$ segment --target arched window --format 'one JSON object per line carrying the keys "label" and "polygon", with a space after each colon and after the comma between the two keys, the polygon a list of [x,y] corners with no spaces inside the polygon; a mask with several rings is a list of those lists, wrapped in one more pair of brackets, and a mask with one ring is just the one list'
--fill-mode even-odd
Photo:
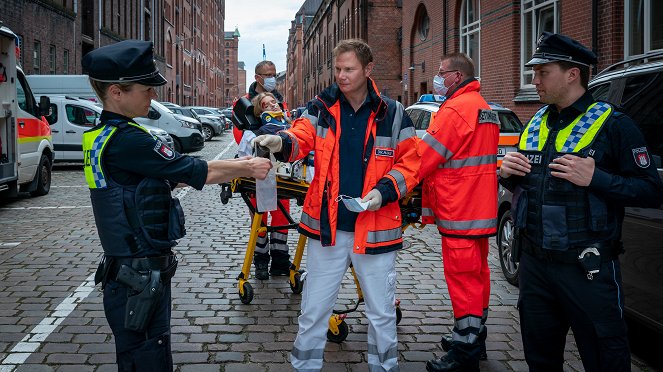
{"label": "arched window", "polygon": [[476,77],[480,77],[480,0],[463,0],[461,7],[460,20],[460,51],[468,55],[473,60],[474,64]]}
{"label": "arched window", "polygon": [[415,17],[417,26],[417,35],[421,41],[425,41],[428,37],[430,25],[430,20],[425,7],[422,4],[419,8]]}

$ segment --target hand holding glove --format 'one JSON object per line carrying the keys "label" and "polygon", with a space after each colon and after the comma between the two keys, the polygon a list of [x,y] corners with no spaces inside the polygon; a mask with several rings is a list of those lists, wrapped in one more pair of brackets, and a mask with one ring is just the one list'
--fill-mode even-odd
{"label": "hand holding glove", "polygon": [[382,197],[381,193],[377,190],[373,189],[360,201],[369,203],[367,207],[367,210],[372,211],[376,211],[381,208],[382,201]]}
{"label": "hand holding glove", "polygon": [[261,135],[256,137],[252,140],[251,145],[254,146],[257,144],[261,146],[265,147],[269,149],[271,153],[279,153],[282,149],[282,140],[280,136],[274,135]]}

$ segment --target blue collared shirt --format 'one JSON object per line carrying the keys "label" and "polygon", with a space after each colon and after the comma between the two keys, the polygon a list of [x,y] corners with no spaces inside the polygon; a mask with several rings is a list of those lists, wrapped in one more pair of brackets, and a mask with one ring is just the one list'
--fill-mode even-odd
{"label": "blue collared shirt", "polygon": [[[340,122],[339,155],[339,194],[354,197],[362,197],[363,185],[364,181],[363,176],[363,166],[364,146],[369,119],[371,112],[371,102],[370,95],[367,96],[364,102],[356,112],[352,106],[342,94],[340,98],[341,116]],[[357,213],[349,211],[341,201],[338,205],[338,218],[337,229],[342,231],[353,232],[355,228]]]}

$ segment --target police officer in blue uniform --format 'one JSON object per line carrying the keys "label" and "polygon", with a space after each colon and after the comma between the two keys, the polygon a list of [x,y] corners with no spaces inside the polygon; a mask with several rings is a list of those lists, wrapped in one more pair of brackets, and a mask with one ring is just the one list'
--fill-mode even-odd
{"label": "police officer in blue uniform", "polygon": [[596,55],[578,42],[561,34],[543,33],[532,59],[525,66],[533,66],[534,74],[533,83],[544,105],[531,119],[521,135],[518,151],[506,154],[500,169],[500,183],[514,193],[513,213],[515,229],[514,256],[520,258],[519,275],[520,296],[518,304],[525,357],[531,371],[562,371],[567,332],[572,328],[585,371],[630,371],[630,354],[624,317],[624,298],[618,256],[622,253],[621,230],[625,207],[657,207],[663,203],[663,185],[652,162],[643,136],[630,118],[608,103],[595,101],[587,89],[590,65],[597,62]]}
{"label": "police officer in blue uniform", "polygon": [[96,49],[83,57],[83,68],[88,74],[92,85],[104,106],[99,125],[84,133],[83,140],[85,178],[90,188],[92,205],[104,257],[97,272],[96,283],[102,283],[105,314],[115,338],[118,369],[122,371],[173,371],[170,345],[171,279],[177,267],[177,261],[172,249],[185,234],[183,211],[177,199],[171,196],[171,190],[179,184],[189,185],[199,190],[206,184],[226,182],[236,177],[250,177],[264,179],[272,164],[266,159],[245,157],[240,159],[206,161],[179,154],[134,122],[133,118],[147,115],[152,99],[157,97],[154,87],[166,84],[165,78],[160,74],[153,61],[153,46],[151,42],[129,40]]}

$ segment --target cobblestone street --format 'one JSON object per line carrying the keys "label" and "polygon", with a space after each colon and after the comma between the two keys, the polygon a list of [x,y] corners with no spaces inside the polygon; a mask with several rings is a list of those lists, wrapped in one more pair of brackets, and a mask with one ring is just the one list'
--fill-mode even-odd
{"label": "cobblestone street", "polygon": [[[0,202],[0,371],[116,371],[113,337],[103,313],[101,292],[92,283],[101,252],[81,165],[55,165],[51,192],[43,197],[31,198],[24,194],[17,198]],[[284,276],[260,282],[251,277],[255,295],[251,305],[242,304],[239,298],[236,278],[241,269],[249,233],[249,211],[238,194],[225,206],[220,202],[218,185],[208,185],[201,192],[188,188],[176,190],[186,214],[187,235],[176,248],[180,261],[172,286],[172,347],[176,371],[291,371],[287,358],[297,331],[297,318],[301,296],[293,293]],[[397,295],[404,316],[398,327],[401,371],[424,371],[427,359],[444,354],[439,343],[441,336],[449,333],[453,322],[450,300],[443,277],[439,235],[432,225],[420,230],[409,228],[406,237],[409,247],[399,252]],[[487,344],[488,360],[480,363],[483,371],[526,371],[516,308],[518,289],[505,281],[501,273],[493,238],[490,259],[492,282]],[[347,340],[340,344],[327,343],[324,371],[366,371],[366,320],[361,307],[345,319],[351,329]],[[202,151],[192,154],[207,160],[232,157],[237,151],[229,132],[208,142]],[[354,282],[348,271],[337,302],[338,309],[350,306],[357,297]],[[567,344],[565,371],[581,371],[583,367],[570,335]],[[633,357],[633,371],[649,370],[646,364]],[[289,246],[293,255],[298,234],[290,233]],[[298,221],[300,209],[293,204],[293,218]]]}

